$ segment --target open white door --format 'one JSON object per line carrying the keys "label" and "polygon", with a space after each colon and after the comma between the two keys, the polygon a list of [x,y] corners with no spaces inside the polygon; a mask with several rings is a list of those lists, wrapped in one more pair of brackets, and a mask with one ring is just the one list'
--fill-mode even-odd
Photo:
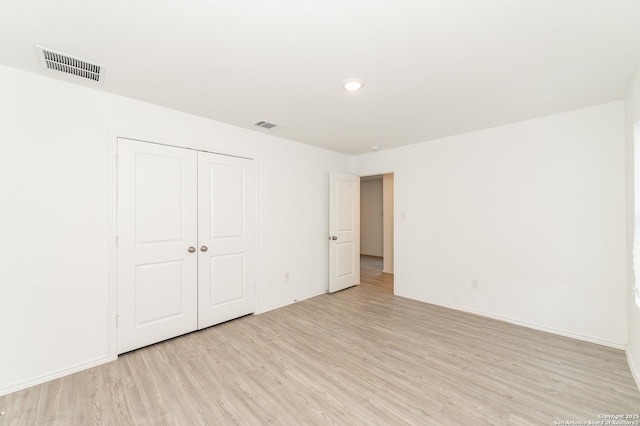
{"label": "open white door", "polygon": [[255,201],[253,161],[249,159],[199,152],[198,157],[199,193],[198,222],[198,254],[199,258],[198,279],[198,328],[200,329],[255,312]]}
{"label": "open white door", "polygon": [[336,292],[360,283],[360,180],[358,176],[335,172],[330,172],[330,271],[329,292]]}
{"label": "open white door", "polygon": [[197,326],[197,253],[195,247],[197,243],[197,172],[196,151],[123,139],[118,139],[118,248],[117,252],[118,276],[117,281],[118,325],[117,348],[119,354],[195,330]]}

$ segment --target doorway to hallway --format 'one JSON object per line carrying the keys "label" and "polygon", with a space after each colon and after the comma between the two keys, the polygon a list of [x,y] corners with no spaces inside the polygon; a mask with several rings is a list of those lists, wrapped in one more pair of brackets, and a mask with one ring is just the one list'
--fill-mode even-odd
{"label": "doorway to hallway", "polygon": [[361,282],[385,286],[393,294],[394,250],[394,173],[387,173],[378,175],[364,176],[360,178],[360,228]]}

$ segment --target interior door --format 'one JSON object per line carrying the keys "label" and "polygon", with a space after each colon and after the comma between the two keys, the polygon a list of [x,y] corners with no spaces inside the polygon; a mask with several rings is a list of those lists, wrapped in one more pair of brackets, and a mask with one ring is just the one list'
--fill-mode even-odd
{"label": "interior door", "polygon": [[198,328],[207,327],[254,312],[255,308],[255,192],[253,160],[199,151],[198,160],[199,188],[198,239],[199,270],[198,275]]}
{"label": "interior door", "polygon": [[197,253],[195,249],[197,238],[197,168],[196,151],[123,139],[118,139],[118,192],[117,223],[118,229],[117,256],[118,274],[117,281],[118,325],[117,345],[118,353],[125,352],[195,330],[197,326]]}
{"label": "interior door", "polygon": [[358,176],[335,172],[330,172],[330,273],[329,292],[335,292],[360,283],[360,180]]}

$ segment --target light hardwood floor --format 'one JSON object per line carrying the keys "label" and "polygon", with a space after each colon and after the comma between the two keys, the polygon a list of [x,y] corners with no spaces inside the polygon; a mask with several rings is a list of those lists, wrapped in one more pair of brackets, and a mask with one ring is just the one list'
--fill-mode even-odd
{"label": "light hardwood floor", "polygon": [[640,413],[640,394],[632,378],[623,352],[452,310],[392,296],[392,276],[381,273],[375,258],[363,258],[362,284],[332,295],[324,295],[257,316],[249,316],[123,355],[116,361],[15,393],[0,398],[0,425],[34,425],[232,424],[310,424],[519,425],[553,425],[555,420],[598,420],[598,414]]}

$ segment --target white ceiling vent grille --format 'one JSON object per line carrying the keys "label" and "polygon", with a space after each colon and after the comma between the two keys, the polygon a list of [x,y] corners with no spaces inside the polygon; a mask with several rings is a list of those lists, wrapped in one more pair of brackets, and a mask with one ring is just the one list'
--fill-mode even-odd
{"label": "white ceiling vent grille", "polygon": [[36,45],[39,55],[40,62],[44,68],[58,71],[97,82],[102,82],[104,78],[104,66],[100,64],[95,63],[76,57]]}
{"label": "white ceiling vent grille", "polygon": [[256,126],[261,127],[269,130],[274,128],[278,125],[276,124],[264,121],[260,121],[253,124]]}

